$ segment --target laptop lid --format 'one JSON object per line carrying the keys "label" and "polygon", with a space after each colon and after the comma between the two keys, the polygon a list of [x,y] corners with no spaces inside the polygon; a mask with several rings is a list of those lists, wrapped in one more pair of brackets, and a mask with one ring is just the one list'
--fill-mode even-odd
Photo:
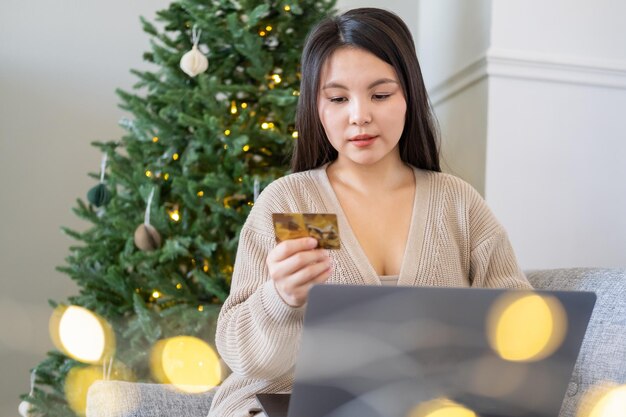
{"label": "laptop lid", "polygon": [[558,414],[595,302],[595,294],[587,292],[522,291],[463,288],[318,285],[310,291],[301,344],[295,371],[295,381],[288,411],[288,417],[425,417],[434,412],[446,410],[445,416],[499,416],[552,417]]}

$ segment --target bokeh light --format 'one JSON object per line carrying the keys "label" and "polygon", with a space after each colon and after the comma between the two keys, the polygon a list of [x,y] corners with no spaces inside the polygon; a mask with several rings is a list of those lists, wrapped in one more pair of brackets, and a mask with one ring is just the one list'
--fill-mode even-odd
{"label": "bokeh light", "polygon": [[115,349],[115,336],[111,326],[102,318],[84,307],[60,305],[53,312],[49,324],[50,336],[55,346],[69,357],[85,363],[98,364],[106,357],[112,357]]}
{"label": "bokeh light", "polygon": [[[125,366],[119,362],[115,362],[112,367],[110,375],[104,375],[104,370],[102,366],[78,366],[71,369],[66,376],[64,387],[65,397],[70,408],[80,416],[86,416],[87,394],[89,389],[94,382],[108,378],[116,380],[130,381],[134,381],[135,379],[130,370]],[[109,404],[109,411],[122,407],[129,408],[130,404]]]}
{"label": "bokeh light", "polygon": [[549,356],[561,345],[567,330],[567,318],[563,307],[556,297],[524,292],[509,292],[496,301],[489,312],[487,323],[488,340],[493,350],[506,360],[520,362],[528,362],[540,360]]}
{"label": "bokeh light", "polygon": [[189,336],[178,336],[159,341],[154,347],[151,356],[151,367],[154,378],[159,382],[173,385],[182,391],[195,393],[207,391],[218,385],[221,380],[221,365],[217,355],[207,343],[195,337]]}
{"label": "bokeh light", "polygon": [[438,398],[416,405],[409,413],[406,417],[476,417],[476,413],[462,405],[446,398]]}
{"label": "bokeh light", "polygon": [[580,403],[581,407],[578,413],[578,417],[626,417],[626,385],[617,386],[613,385],[599,385],[592,389],[585,395]]}

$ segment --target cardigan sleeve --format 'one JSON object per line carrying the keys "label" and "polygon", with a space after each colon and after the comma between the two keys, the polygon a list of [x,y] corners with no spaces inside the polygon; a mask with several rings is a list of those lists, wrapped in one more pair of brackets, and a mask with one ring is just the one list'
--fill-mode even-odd
{"label": "cardigan sleeve", "polygon": [[482,197],[472,188],[469,194],[469,215],[468,213],[470,240],[470,281],[474,287],[498,288],[529,289],[533,288],[518,265],[514,252],[504,228],[497,220]]}
{"label": "cardigan sleeve", "polygon": [[270,277],[266,263],[267,254],[275,245],[273,234],[260,232],[255,226],[266,221],[257,221],[264,216],[270,216],[269,212],[256,205],[241,231],[229,296],[221,309],[217,324],[216,341],[217,348],[222,358],[232,371],[242,376],[261,379],[275,379],[288,372],[294,365],[302,327],[304,307],[294,308],[285,303],[278,294]]}

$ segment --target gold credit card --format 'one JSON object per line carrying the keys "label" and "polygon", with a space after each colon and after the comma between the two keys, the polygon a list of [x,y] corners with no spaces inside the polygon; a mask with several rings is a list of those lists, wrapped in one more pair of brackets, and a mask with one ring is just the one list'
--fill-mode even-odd
{"label": "gold credit card", "polygon": [[318,248],[331,249],[339,249],[340,245],[339,232],[336,214],[316,213],[273,213],[272,215],[277,242],[304,237],[314,237],[318,242]]}

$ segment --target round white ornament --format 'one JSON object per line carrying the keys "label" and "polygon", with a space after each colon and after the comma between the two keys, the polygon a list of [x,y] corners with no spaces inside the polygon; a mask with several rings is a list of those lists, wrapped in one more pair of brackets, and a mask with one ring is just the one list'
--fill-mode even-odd
{"label": "round white ornament", "polygon": [[184,54],[180,62],[180,67],[185,73],[191,77],[194,77],[199,74],[205,72],[208,68],[208,60],[198,49],[196,44],[194,44],[191,51]]}
{"label": "round white ornament", "polygon": [[197,30],[196,25],[192,29],[192,44],[193,42],[192,50],[184,54],[180,62],[180,67],[185,73],[191,77],[194,77],[199,74],[205,72],[208,68],[208,59],[198,48],[201,31]]}

